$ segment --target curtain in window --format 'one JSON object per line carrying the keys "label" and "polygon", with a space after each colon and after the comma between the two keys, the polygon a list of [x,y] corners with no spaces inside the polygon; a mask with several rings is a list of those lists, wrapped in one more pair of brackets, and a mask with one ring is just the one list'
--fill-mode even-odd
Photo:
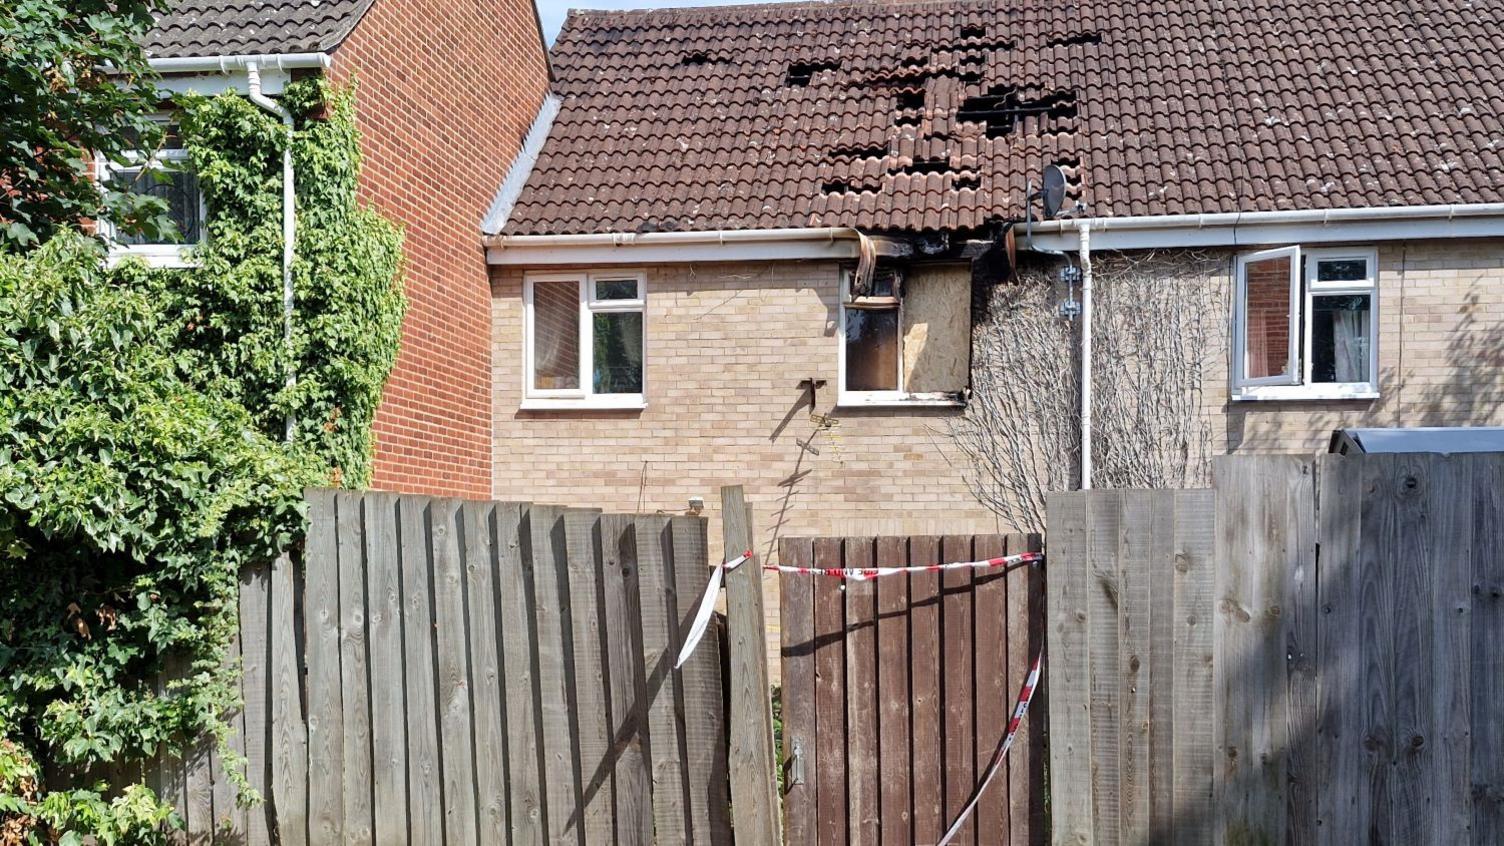
{"label": "curtain in window", "polygon": [[1333,310],[1333,329],[1335,353],[1335,378],[1337,382],[1363,382],[1368,380],[1367,369],[1367,344],[1369,311],[1349,307]]}

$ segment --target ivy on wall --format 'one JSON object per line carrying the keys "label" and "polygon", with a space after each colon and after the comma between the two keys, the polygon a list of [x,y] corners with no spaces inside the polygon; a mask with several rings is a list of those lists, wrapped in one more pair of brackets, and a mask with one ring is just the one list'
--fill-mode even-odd
{"label": "ivy on wall", "polygon": [[[182,103],[184,132],[209,210],[207,237],[189,270],[150,269],[132,261],[108,269],[99,242],[66,230],[30,254],[0,257],[0,525],[0,842],[156,842],[168,812],[140,782],[143,763],[159,748],[205,732],[226,739],[222,717],[238,706],[237,667],[225,667],[224,654],[236,630],[237,577],[242,565],[263,563],[297,543],[303,531],[303,488],[316,484],[360,485],[370,477],[372,416],[396,353],[403,308],[400,277],[401,233],[355,200],[359,158],[350,91],[335,91],[316,79],[295,83],[285,97],[298,120],[293,150],[299,179],[295,330],[290,350],[282,333],[281,156],[288,137],[280,121],[239,97],[191,98]],[[112,793],[101,782],[123,773],[138,783]],[[168,665],[180,669],[162,690],[157,680]],[[290,365],[298,377],[294,388],[284,384]],[[283,439],[289,415],[294,437]]]}

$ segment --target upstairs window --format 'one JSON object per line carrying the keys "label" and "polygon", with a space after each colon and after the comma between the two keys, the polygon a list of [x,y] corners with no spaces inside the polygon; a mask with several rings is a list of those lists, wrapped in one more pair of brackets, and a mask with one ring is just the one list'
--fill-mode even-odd
{"label": "upstairs window", "polygon": [[1233,340],[1233,395],[1235,399],[1365,399],[1377,397],[1377,258],[1374,249],[1310,249],[1287,247],[1246,254],[1238,258]]}
{"label": "upstairs window", "polygon": [[640,272],[530,273],[524,280],[525,342],[525,386],[523,408],[641,408],[644,404],[644,334],[645,278]]}
{"label": "upstairs window", "polygon": [[98,160],[100,180],[113,190],[158,198],[166,203],[168,216],[176,231],[167,237],[152,237],[122,232],[105,220],[100,223],[101,233],[113,242],[115,254],[139,255],[150,264],[161,266],[180,266],[186,263],[186,249],[203,241],[205,208],[197,176],[191,168],[178,125],[163,117],[164,132],[162,143],[157,150],[139,149],[126,154],[124,163],[112,162],[102,157]]}
{"label": "upstairs window", "polygon": [[858,296],[851,291],[851,273],[843,274],[839,315],[840,337],[840,384],[837,403],[844,406],[962,405],[969,378],[970,354],[970,270],[964,265],[915,266],[902,271],[881,267],[874,273],[870,293]]}

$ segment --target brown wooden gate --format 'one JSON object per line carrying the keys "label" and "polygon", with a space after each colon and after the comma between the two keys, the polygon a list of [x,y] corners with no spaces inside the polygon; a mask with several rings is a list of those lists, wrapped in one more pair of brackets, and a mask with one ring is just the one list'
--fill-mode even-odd
{"label": "brown wooden gate", "polygon": [[[1005,731],[1009,714],[1032,657],[1044,645],[1043,573],[1035,566],[1010,572],[951,571],[846,583],[824,577],[784,574],[781,585],[783,710],[782,758],[785,842],[789,844],[934,844],[967,801]],[[1036,844],[1048,840],[1044,812],[1045,702],[1037,697],[1008,761],[956,842],[962,844]],[[781,539],[779,550],[782,563],[801,566],[842,567],[921,565],[979,559],[1040,549],[1038,535]]]}

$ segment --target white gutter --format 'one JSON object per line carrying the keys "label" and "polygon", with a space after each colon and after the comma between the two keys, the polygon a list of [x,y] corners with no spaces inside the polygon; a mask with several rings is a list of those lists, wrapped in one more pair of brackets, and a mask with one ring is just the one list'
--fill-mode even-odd
{"label": "white gutter", "polygon": [[1078,227],[1079,251],[1082,286],[1082,301],[1080,383],[1080,490],[1090,490],[1092,486],[1092,302],[1091,222],[1080,221]]}
{"label": "white gutter", "polygon": [[635,233],[596,233],[548,235],[495,235],[484,238],[489,263],[497,265],[604,264],[653,262],[738,261],[837,258],[858,258],[861,235],[856,229],[843,227],[760,229]]}
{"label": "white gutter", "polygon": [[147,59],[150,68],[162,74],[193,73],[226,73],[248,70],[253,66],[261,70],[326,69],[332,66],[332,58],[328,53],[318,52],[271,54],[248,54],[225,56],[196,56]]}
{"label": "white gutter", "polygon": [[1460,204],[1150,216],[1099,217],[1087,219],[1059,219],[1033,223],[1034,240],[1043,249],[1070,249],[1079,242],[1079,227],[1085,222],[1095,234],[1098,249],[1144,249],[1151,248],[1357,241],[1504,236],[1504,203]]}
{"label": "white gutter", "polygon": [[[295,254],[296,215],[295,208],[295,179],[293,159],[294,123],[291,113],[283,106],[262,93],[259,66],[253,60],[246,65],[248,98],[252,103],[280,118],[287,132],[287,140],[283,156],[282,224],[283,249],[282,267],[284,343],[288,357],[286,385],[290,388],[296,385],[296,370],[293,358],[293,338],[294,292],[292,271]],[[286,421],[286,439],[292,441],[294,421],[290,413]]]}

